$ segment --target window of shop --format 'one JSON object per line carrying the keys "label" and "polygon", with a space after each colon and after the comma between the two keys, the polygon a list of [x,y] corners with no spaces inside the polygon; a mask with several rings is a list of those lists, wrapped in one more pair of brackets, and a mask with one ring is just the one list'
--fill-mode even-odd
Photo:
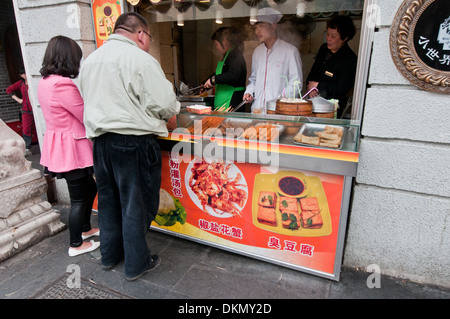
{"label": "window of shop", "polygon": [[283,17],[278,24],[278,34],[279,38],[297,47],[301,55],[303,79],[301,90],[303,96],[307,91],[307,79],[321,45],[326,42],[327,21],[338,15],[350,17],[356,28],[356,34],[347,44],[358,57],[358,62],[354,86],[346,93],[347,103],[339,106],[343,112],[342,118],[357,120],[361,119],[367,79],[367,71],[369,62],[371,37],[374,25],[371,21],[376,13],[376,6],[372,0],[343,0],[337,1],[315,0],[298,0],[294,1],[278,0],[267,1],[251,0],[183,1],[147,0],[136,6],[129,5],[129,9],[139,12],[148,19],[154,40],[150,53],[159,60],[168,79],[174,83],[178,90],[183,83],[192,88],[196,87],[208,78],[215,70],[217,63],[222,57],[215,52],[211,36],[219,27],[230,26],[240,29],[244,39],[244,55],[247,67],[247,78],[250,77],[253,51],[260,43],[255,35],[255,26],[251,22],[259,8],[271,7],[281,12]]}

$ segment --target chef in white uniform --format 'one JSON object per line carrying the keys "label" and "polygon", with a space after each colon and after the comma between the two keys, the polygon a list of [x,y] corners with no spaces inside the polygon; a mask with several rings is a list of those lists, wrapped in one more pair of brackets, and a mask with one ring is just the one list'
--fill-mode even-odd
{"label": "chef in white uniform", "polygon": [[263,8],[258,11],[255,33],[261,43],[254,51],[252,57],[252,66],[248,84],[243,98],[248,102],[252,102],[252,113],[266,113],[266,110],[275,111],[276,105],[276,100],[280,98],[283,93],[290,98],[295,97],[299,97],[298,86],[301,89],[303,83],[302,66],[299,51],[296,47],[278,38],[277,33],[277,23],[282,19],[282,14],[277,10],[270,8]]}

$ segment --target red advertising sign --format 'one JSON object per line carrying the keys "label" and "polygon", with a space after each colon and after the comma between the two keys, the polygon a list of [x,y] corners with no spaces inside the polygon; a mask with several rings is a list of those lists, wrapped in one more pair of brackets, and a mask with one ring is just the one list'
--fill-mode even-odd
{"label": "red advertising sign", "polygon": [[190,161],[173,158],[169,152],[163,152],[162,178],[160,211],[151,226],[230,250],[272,261],[329,274],[333,274],[336,254],[341,204],[344,185],[344,176],[299,170],[278,168],[251,163],[226,162],[193,156]]}

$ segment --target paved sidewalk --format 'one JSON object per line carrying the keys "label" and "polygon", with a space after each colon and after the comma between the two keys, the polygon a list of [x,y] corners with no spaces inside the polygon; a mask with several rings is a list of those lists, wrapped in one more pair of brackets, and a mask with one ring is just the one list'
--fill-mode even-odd
{"label": "paved sidewalk", "polygon": [[[100,267],[100,250],[70,258],[67,253],[69,233],[67,229],[62,232],[41,242],[10,258],[0,264],[0,299],[8,299],[49,298],[53,299],[116,298],[124,299],[129,298],[145,299],[149,298],[194,299],[288,299],[296,298],[327,299],[353,298],[358,299],[427,298],[450,299],[450,290],[427,286],[385,276],[381,276],[381,288],[368,288],[366,283],[369,273],[343,269],[339,283],[329,280],[200,244],[156,231],[150,231],[149,236],[151,248],[161,256],[161,266],[133,282],[125,281],[123,262],[110,271],[103,271]],[[67,223],[69,207],[54,207],[61,211],[62,222]],[[78,287],[75,275],[79,274]]]}

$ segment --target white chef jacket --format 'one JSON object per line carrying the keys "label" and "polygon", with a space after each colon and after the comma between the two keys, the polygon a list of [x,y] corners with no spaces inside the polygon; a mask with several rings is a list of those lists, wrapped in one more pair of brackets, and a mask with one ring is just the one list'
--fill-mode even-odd
{"label": "white chef jacket", "polygon": [[303,83],[302,64],[298,48],[280,39],[277,40],[269,51],[263,42],[254,51],[252,57],[252,67],[248,85],[245,92],[254,96],[254,101],[252,105],[252,111],[260,108],[264,114],[266,109],[275,111],[276,105],[276,100],[280,98],[284,91],[287,98],[299,97],[299,89],[301,90]]}

